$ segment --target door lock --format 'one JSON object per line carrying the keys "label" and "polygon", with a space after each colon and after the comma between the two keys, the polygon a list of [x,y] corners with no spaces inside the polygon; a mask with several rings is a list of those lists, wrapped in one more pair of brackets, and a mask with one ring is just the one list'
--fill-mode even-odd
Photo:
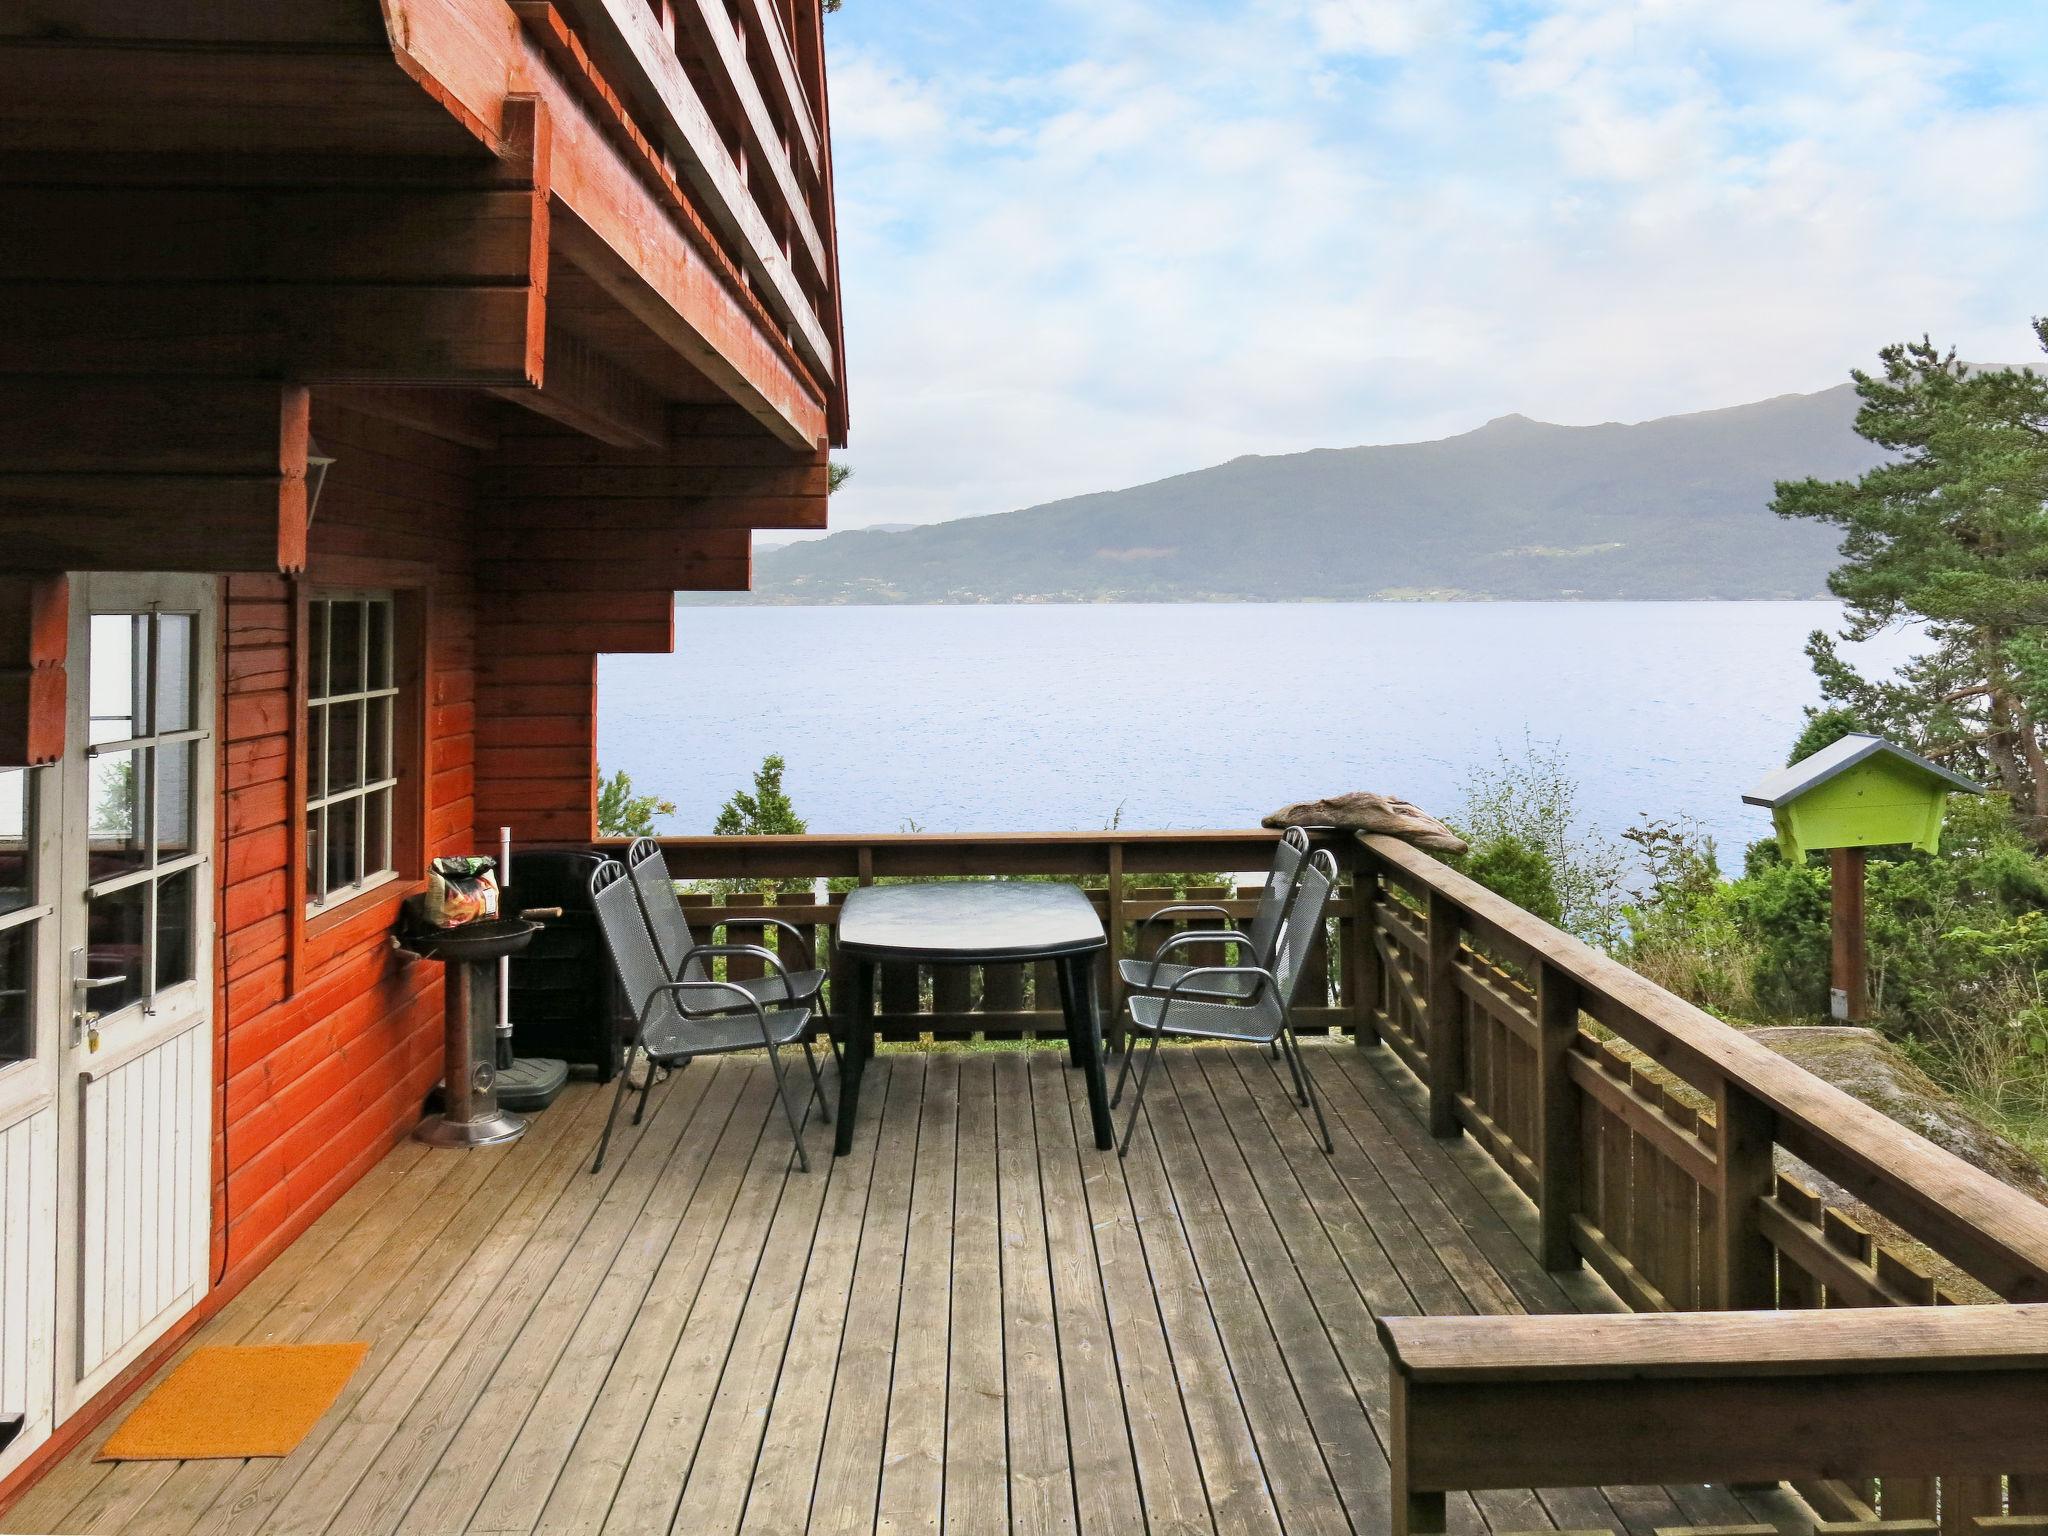
{"label": "door lock", "polygon": [[125,975],[95,977],[84,974],[87,957],[83,948],[74,948],[71,953],[74,1043],[83,1038],[90,1052],[97,1052],[100,1044],[99,1011],[86,1005],[88,994],[99,989],[120,984],[127,979]]}

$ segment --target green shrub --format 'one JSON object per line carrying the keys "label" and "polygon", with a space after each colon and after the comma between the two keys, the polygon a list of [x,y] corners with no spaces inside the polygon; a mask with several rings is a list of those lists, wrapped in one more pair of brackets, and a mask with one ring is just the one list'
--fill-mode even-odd
{"label": "green shrub", "polygon": [[[1470,845],[1470,853],[1449,862],[1589,943],[1612,949],[1625,931],[1623,876],[1627,861],[1619,847],[1586,824],[1579,811],[1577,784],[1561,745],[1525,738],[1522,757],[1514,758],[1501,749],[1493,762],[1470,771],[1464,784],[1464,805],[1453,824]],[[1548,904],[1541,911],[1516,892]],[[1513,882],[1512,888],[1493,885],[1492,878]]]}

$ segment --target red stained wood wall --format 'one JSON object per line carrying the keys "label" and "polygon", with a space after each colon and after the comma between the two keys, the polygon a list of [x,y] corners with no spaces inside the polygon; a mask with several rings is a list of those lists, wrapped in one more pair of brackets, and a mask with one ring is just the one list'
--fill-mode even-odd
{"label": "red stained wood wall", "polygon": [[418,631],[418,778],[400,786],[420,828],[409,864],[420,871],[435,854],[493,849],[502,824],[522,843],[584,844],[595,835],[596,653],[671,649],[674,589],[745,586],[750,526],[822,526],[827,482],[824,453],[793,454],[721,411],[692,413],[675,445],[659,455],[629,455],[552,436],[508,436],[490,453],[313,393],[312,433],[333,463],[316,508],[303,584],[272,576],[230,576],[225,582],[220,935],[223,1100],[217,1164],[216,1259],[233,1279],[255,1272],[415,1124],[441,1065],[441,968],[400,961],[387,944],[399,903],[418,883],[396,883],[310,923],[301,917],[298,632],[304,593],[335,588],[399,589],[402,627]]}
{"label": "red stained wood wall", "polygon": [[[296,815],[297,611],[292,586],[280,577],[236,576],[227,579],[224,610],[221,947],[224,1101],[217,1132],[216,1264],[225,1256],[231,1278],[259,1268],[413,1125],[440,1068],[441,968],[398,960],[386,941],[399,901],[418,885],[398,883],[310,926],[302,920],[293,849],[304,833]],[[425,855],[471,850],[474,834],[476,623],[472,549],[479,453],[392,422],[315,402],[315,435],[336,461],[319,500],[306,579],[308,589],[411,584],[403,596],[423,638],[420,779],[400,789],[417,798]]]}

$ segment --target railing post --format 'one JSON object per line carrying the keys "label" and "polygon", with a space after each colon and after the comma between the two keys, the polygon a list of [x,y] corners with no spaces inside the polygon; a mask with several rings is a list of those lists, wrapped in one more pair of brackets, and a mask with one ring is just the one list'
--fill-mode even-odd
{"label": "railing post", "polygon": [[1112,842],[1108,852],[1106,906],[1107,946],[1105,956],[1106,1039],[1112,1049],[1121,1050],[1124,1044],[1124,987],[1119,964],[1121,958],[1124,928],[1124,850],[1121,842]]}
{"label": "railing post", "polygon": [[1431,1135],[1441,1138],[1454,1138],[1462,1134],[1455,1101],[1464,1076],[1465,1039],[1456,973],[1460,944],[1460,909],[1448,898],[1432,890],[1428,898],[1427,1059]]}
{"label": "railing post", "polygon": [[1363,1047],[1381,1043],[1376,1016],[1382,987],[1375,923],[1379,876],[1371,854],[1359,845],[1352,864],[1352,917],[1339,927],[1344,946],[1343,961],[1344,1000],[1349,1008],[1354,1043]]}
{"label": "railing post", "polygon": [[1575,1270],[1581,1261],[1573,1236],[1573,1217],[1581,1205],[1581,1111],[1579,1093],[1570,1076],[1569,1063],[1579,1032],[1580,995],[1577,983],[1551,963],[1539,962],[1536,979],[1538,1046],[1536,1050],[1539,1238],[1539,1257],[1546,1271]]}
{"label": "railing post", "polygon": [[1774,1115],[1768,1106],[1724,1077],[1715,1089],[1717,1152],[1715,1179],[1718,1231],[1714,1258],[1715,1304],[1723,1310],[1767,1310],[1776,1307],[1775,1254],[1761,1230],[1760,1208],[1774,1188]]}

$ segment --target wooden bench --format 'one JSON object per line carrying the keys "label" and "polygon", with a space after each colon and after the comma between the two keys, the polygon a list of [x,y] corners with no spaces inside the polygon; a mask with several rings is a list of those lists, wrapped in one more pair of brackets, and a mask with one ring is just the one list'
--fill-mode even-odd
{"label": "wooden bench", "polygon": [[1377,1326],[1392,1369],[1393,1536],[1445,1531],[1445,1493],[1470,1490],[1717,1482],[1741,1484],[1856,1477],[1990,1476],[2048,1471],[2048,1304],[1576,1316],[1383,1318]]}

